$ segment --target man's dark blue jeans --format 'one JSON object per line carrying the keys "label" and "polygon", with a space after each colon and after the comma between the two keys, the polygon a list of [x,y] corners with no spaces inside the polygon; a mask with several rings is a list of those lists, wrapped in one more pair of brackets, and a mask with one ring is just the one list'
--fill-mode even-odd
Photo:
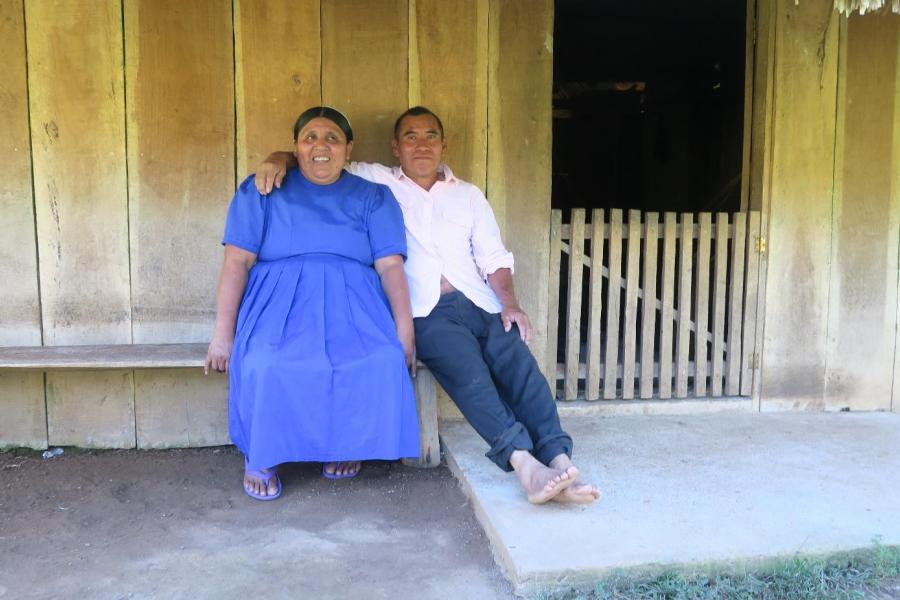
{"label": "man's dark blue jeans", "polygon": [[517,326],[505,333],[500,314],[491,314],[478,307],[461,293],[457,291],[442,295],[437,305],[428,316],[414,319],[417,355],[447,392],[471,425],[491,447],[486,456],[504,470],[513,470],[508,460],[514,450],[528,450],[544,465],[563,452],[571,457],[573,443],[571,437],[562,430],[552,393],[533,356],[521,338]]}

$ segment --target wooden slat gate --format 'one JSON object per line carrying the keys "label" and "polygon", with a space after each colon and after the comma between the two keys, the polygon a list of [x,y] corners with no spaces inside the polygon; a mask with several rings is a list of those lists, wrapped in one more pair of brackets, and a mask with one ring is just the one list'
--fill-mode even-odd
{"label": "wooden slat gate", "polygon": [[557,398],[569,400],[676,398],[750,396],[756,356],[757,284],[761,238],[759,213],[663,213],[628,211],[626,221],[621,209],[594,209],[587,224],[585,209],[572,209],[570,223],[563,224],[561,210],[551,211],[549,326],[545,375],[558,382]]}

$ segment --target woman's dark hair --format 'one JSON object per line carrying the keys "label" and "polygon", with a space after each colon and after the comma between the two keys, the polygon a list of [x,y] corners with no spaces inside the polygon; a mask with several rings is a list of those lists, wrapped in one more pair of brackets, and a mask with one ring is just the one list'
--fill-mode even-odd
{"label": "woman's dark hair", "polygon": [[315,118],[322,117],[330,120],[339,127],[346,137],[348,142],[353,141],[353,133],[349,121],[346,116],[339,111],[333,108],[325,106],[318,106],[307,109],[296,120],[293,133],[295,142],[299,134],[305,125]]}
{"label": "woman's dark hair", "polygon": [[426,107],[422,106],[416,106],[408,109],[399,116],[395,122],[394,129],[394,138],[399,140],[401,121],[408,116],[415,116],[428,115],[434,118],[437,121],[442,141],[444,137],[444,130],[443,125],[440,119],[436,114]]}

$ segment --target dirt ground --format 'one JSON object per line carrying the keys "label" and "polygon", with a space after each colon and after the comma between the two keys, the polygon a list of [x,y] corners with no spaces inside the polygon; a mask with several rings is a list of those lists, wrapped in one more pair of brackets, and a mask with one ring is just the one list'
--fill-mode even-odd
{"label": "dirt ground", "polygon": [[324,480],[317,464],[290,464],[281,470],[285,493],[276,502],[256,502],[245,496],[240,485],[242,460],[233,447],[161,451],[67,451],[51,460],[29,451],[0,453],[0,598],[219,598],[462,599],[509,600],[515,597],[492,559],[488,543],[457,483],[445,467],[426,471],[384,462],[367,463],[358,478],[339,481]]}

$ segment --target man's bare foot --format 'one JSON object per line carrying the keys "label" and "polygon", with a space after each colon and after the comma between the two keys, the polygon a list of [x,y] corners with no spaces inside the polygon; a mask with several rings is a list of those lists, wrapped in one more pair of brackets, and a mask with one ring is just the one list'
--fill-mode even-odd
{"label": "man's bare foot", "polygon": [[[599,499],[602,495],[599,489],[588,483],[575,481],[562,492],[553,498],[553,500],[561,503],[572,504],[589,504]],[[565,454],[561,454],[550,461],[551,468],[560,469],[576,468],[569,457]]]}
{"label": "man's bare foot", "polygon": [[[277,496],[279,492],[278,485],[278,478],[273,469],[261,469],[257,471],[245,471],[243,482],[244,487],[248,494],[252,496],[270,497]],[[259,475],[267,475],[272,474],[267,480]]]}
{"label": "man's bare foot", "polygon": [[557,469],[545,466],[535,459],[529,452],[522,450],[515,450],[510,457],[510,463],[515,471],[520,483],[526,492],[529,502],[536,504],[542,504],[552,499],[561,493],[573,483],[578,474],[577,468],[573,466],[565,469]]}
{"label": "man's bare foot", "polygon": [[322,472],[324,477],[332,479],[337,479],[348,478],[356,476],[361,469],[361,461],[341,461],[337,462],[324,463]]}

